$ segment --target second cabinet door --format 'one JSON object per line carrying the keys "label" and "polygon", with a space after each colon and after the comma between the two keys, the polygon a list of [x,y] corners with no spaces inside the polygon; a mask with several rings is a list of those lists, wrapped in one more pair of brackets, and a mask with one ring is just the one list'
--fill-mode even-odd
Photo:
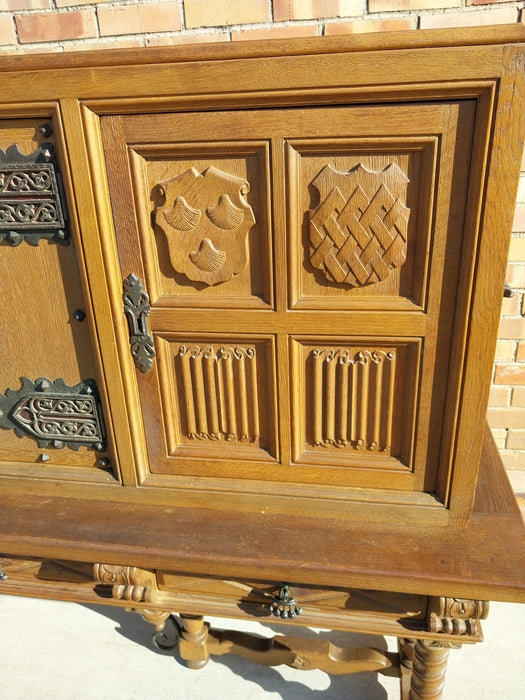
{"label": "second cabinet door", "polygon": [[451,351],[455,323],[466,324],[466,306],[458,296],[458,281],[474,264],[462,250],[476,108],[472,100],[426,104],[324,107],[102,117],[102,137],[123,281],[131,274],[139,278],[151,300],[149,324],[156,355],[149,370],[136,370],[150,474],[271,481],[281,483],[330,485],[431,493],[446,479],[453,428],[453,409],[463,361]]}

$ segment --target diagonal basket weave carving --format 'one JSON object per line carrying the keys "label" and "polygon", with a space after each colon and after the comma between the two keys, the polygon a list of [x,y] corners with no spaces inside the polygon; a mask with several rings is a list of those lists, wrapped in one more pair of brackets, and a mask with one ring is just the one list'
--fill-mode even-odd
{"label": "diagonal basket weave carving", "polygon": [[400,267],[406,261],[409,210],[402,200],[409,179],[396,164],[392,163],[381,171],[370,171],[360,164],[348,173],[340,173],[327,164],[312,182],[320,196],[320,205],[310,212],[310,262],[316,268],[322,270],[329,281],[354,286],[365,286],[385,279],[392,269]]}

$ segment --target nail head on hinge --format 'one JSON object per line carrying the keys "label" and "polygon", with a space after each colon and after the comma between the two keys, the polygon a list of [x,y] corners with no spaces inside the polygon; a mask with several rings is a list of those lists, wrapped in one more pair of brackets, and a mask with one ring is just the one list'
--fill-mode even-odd
{"label": "nail head on hinge", "polygon": [[39,128],[39,130],[43,136],[47,138],[53,134],[53,129],[51,125],[47,123],[42,125]]}

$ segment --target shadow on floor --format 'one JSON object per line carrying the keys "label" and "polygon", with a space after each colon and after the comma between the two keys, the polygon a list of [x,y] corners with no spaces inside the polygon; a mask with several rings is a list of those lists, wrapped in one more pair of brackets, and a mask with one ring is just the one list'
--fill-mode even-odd
{"label": "shadow on floor", "polygon": [[[379,681],[377,673],[363,672],[350,675],[329,675],[330,686],[322,690],[313,689],[299,681],[285,679],[277,669],[282,667],[268,667],[232,654],[228,655],[211,657],[209,664],[218,664],[228,669],[234,674],[259,685],[266,692],[287,700],[342,700],[346,698],[356,698],[370,700],[387,700],[388,694]],[[179,657],[176,646],[172,649],[160,649],[153,644],[154,631],[152,626],[141,618],[139,614],[131,614],[121,608],[107,606],[85,605],[85,607],[114,621],[118,633],[133,642],[142,646],[152,653],[170,656],[189,673],[206,673],[205,669],[198,671],[190,671]],[[357,647],[368,646],[386,651],[387,645],[385,638],[368,635],[318,630],[307,628],[268,623],[257,623],[268,632],[265,636],[284,634],[327,641],[342,647]],[[212,628],[217,629],[229,628],[236,629],[235,620],[212,620]],[[166,626],[166,643],[171,644],[175,639],[172,626],[168,620]],[[266,633],[259,628],[254,634]]]}

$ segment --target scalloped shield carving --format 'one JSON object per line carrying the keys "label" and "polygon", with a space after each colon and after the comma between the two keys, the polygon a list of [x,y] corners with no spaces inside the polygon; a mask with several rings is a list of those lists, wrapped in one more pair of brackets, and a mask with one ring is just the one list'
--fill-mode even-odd
{"label": "scalloped shield carving", "polygon": [[211,286],[225,282],[245,269],[248,259],[248,232],[255,223],[255,217],[252,209],[244,197],[251,190],[248,182],[210,166],[202,174],[192,167],[177,177],[158,184],[155,189],[163,201],[156,207],[154,215],[156,225],[165,233],[168,243],[171,264],[175,271],[184,274],[188,279]]}
{"label": "scalloped shield carving", "polygon": [[310,210],[310,262],[316,268],[322,270],[327,281],[358,287],[372,284],[384,280],[392,270],[403,265],[407,252],[407,229],[410,210],[405,206],[405,193],[409,179],[395,163],[391,163],[382,171],[371,171],[360,164],[347,173],[338,172],[329,165],[325,166],[311,183],[319,193],[320,203],[316,209]]}

